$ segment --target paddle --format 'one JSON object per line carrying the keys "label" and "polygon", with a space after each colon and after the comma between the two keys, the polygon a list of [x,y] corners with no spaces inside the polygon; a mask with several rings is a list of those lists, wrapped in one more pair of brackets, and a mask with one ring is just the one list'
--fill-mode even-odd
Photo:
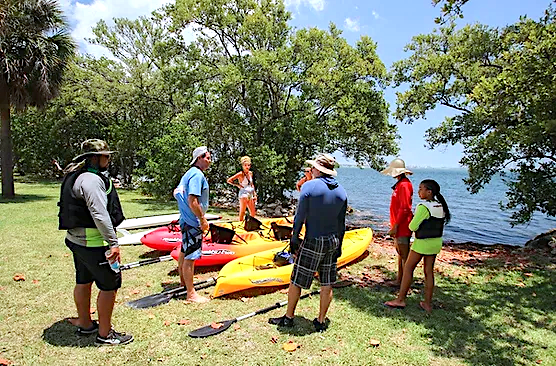
{"label": "paddle", "polygon": [[171,255],[165,255],[167,256],[156,257],[158,258],[153,258],[135,262],[124,264],[120,266],[120,270],[125,270],[151,264],[167,261],[169,261],[173,259]]}
{"label": "paddle", "polygon": [[[215,323],[193,330],[188,335],[193,338],[203,338],[216,335],[223,332],[228,329],[231,325],[235,323],[253,316],[262,314],[281,307],[287,305],[288,301],[286,300],[284,301],[275,303],[275,304],[270,306],[242,316],[236,318]],[[316,290],[305,294],[299,298],[302,299],[318,294],[321,290]],[[332,286],[336,288],[345,287],[352,284],[349,282],[345,281],[334,285]]]}
{"label": "paddle", "polygon": [[[181,296],[187,293],[187,289],[183,286],[182,286],[154,294],[150,295],[127,303],[128,306],[137,309],[141,309],[153,307],[167,303],[173,298]],[[195,289],[198,290],[212,286],[216,283],[216,278],[209,278],[209,279],[196,282],[194,285]]]}

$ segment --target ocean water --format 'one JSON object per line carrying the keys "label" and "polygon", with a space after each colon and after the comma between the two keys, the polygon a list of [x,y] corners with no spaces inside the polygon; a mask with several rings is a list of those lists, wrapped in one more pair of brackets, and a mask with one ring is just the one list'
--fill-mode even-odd
{"label": "ocean water", "polygon": [[[451,222],[445,227],[444,240],[452,240],[459,243],[469,241],[487,244],[498,244],[523,245],[528,240],[543,232],[556,227],[556,218],[550,218],[539,214],[528,224],[511,227],[509,222],[511,213],[500,209],[499,202],[505,200],[506,186],[500,177],[494,177],[490,184],[477,194],[473,195],[467,190],[463,180],[467,175],[466,169],[445,169],[417,168],[412,170],[414,174],[409,177],[414,186],[413,209],[421,201],[417,194],[419,182],[425,179],[434,179],[440,184],[441,192],[447,201],[452,217]],[[375,230],[387,231],[389,219],[389,207],[392,190],[391,186],[397,182],[394,178],[382,175],[373,169],[362,169],[355,167],[344,167],[338,169],[338,180],[347,191],[349,204],[355,211],[353,215],[349,217],[349,221],[364,222],[368,221]]]}

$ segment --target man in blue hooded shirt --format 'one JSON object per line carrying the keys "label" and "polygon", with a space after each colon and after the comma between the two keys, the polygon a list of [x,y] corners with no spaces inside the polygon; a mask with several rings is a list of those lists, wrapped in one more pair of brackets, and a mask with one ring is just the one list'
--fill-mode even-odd
{"label": "man in blue hooded shirt", "polygon": [[[308,160],[314,179],[303,184],[294,221],[293,234],[290,244],[290,250],[295,256],[295,262],[288,292],[288,306],[286,314],[281,317],[269,319],[269,323],[281,326],[292,327],[295,309],[301,293],[301,288],[308,289],[311,285],[315,272],[318,272],[321,286],[320,295],[320,307],[319,316],[312,321],[317,332],[325,331],[329,323],[326,314],[332,299],[332,286],[336,281],[336,273],[337,259],[341,254],[341,245],[345,230],[345,218],[347,206],[347,196],[345,190],[334,178],[338,173],[334,170],[335,159],[327,154],[321,154],[314,160]],[[299,235],[303,225],[305,225],[305,239],[300,243]]]}

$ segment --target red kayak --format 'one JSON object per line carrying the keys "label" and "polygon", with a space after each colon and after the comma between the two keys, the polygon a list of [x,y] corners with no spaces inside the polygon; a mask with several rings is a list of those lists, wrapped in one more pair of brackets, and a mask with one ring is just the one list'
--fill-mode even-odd
{"label": "red kayak", "polygon": [[[272,230],[246,231],[239,227],[233,225],[235,233],[232,241],[229,244],[213,242],[210,234],[203,238],[202,249],[202,257],[194,262],[196,266],[204,266],[223,265],[234,259],[270,249],[285,247],[288,243],[284,241],[276,239]],[[179,225],[168,225],[170,226],[157,229],[143,236],[141,242],[145,245],[151,248],[163,251],[172,251],[171,256],[177,260],[179,254],[181,242],[181,234]],[[264,219],[263,224],[270,226],[272,222],[281,225],[287,226],[291,228],[291,220],[284,218],[276,218],[272,219]],[[233,224],[222,224],[222,226],[231,228]]]}
{"label": "red kayak", "polygon": [[[237,234],[245,241],[237,240],[229,244],[214,243],[209,240],[202,241],[202,256],[195,261],[195,266],[210,266],[223,265],[235,259],[271,249],[282,248],[286,246],[289,242],[277,240],[272,237],[264,237],[255,232]],[[178,261],[178,256],[182,247],[177,247],[171,252],[171,256]]]}
{"label": "red kayak", "polygon": [[156,229],[144,235],[141,239],[141,243],[149,247],[150,248],[166,252],[170,252],[174,249],[181,244],[181,234],[180,225],[172,223],[167,226]]}

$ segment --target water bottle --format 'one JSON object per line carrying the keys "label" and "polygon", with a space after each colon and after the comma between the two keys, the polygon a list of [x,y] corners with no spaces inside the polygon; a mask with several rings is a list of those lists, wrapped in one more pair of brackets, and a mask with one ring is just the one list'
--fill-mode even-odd
{"label": "water bottle", "polygon": [[118,260],[117,259],[111,260],[107,258],[111,255],[111,250],[107,250],[105,253],[105,255],[107,259],[111,269],[116,273],[119,273],[120,271],[120,264]]}

